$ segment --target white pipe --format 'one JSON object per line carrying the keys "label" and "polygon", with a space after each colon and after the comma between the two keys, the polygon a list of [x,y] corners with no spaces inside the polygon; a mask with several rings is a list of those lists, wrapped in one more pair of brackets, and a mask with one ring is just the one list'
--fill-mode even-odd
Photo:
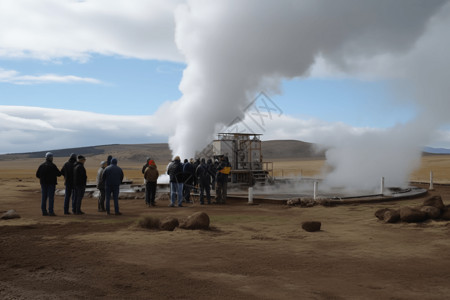
{"label": "white pipe", "polygon": [[381,177],[380,192],[381,195],[384,195],[384,177]]}
{"label": "white pipe", "polygon": [[314,181],[314,190],[313,199],[316,200],[318,191],[318,182],[316,181]]}
{"label": "white pipe", "polygon": [[433,183],[433,171],[430,171],[430,183],[429,190],[434,190]]}
{"label": "white pipe", "polygon": [[249,187],[248,190],[248,204],[253,204],[253,187]]}

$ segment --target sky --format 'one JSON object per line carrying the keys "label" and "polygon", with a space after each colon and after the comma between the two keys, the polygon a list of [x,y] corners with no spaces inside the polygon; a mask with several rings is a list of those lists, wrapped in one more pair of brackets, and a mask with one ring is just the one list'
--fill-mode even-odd
{"label": "sky", "polygon": [[[450,148],[450,102],[448,98],[450,61],[448,31],[450,23],[450,4],[445,0],[358,1],[354,0],[243,1],[169,0],[1,0],[0,6],[0,153],[16,153],[108,144],[169,142],[174,155],[191,157],[216,136],[217,132],[237,128],[235,122],[240,121],[239,130],[263,134],[263,140],[292,139],[321,144],[332,149],[326,157],[336,167],[347,160],[338,155],[358,149],[358,154],[370,152],[359,145],[369,145],[379,151],[381,157],[407,156],[400,173],[408,173],[417,160],[417,150],[426,146]],[[403,154],[413,149],[412,155]]]}

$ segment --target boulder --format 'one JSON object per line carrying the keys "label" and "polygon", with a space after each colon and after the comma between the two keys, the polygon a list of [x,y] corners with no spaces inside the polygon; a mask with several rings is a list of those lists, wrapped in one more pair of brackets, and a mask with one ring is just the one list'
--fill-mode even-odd
{"label": "boulder", "polygon": [[315,221],[307,221],[302,223],[302,229],[304,229],[306,231],[311,232],[320,231],[321,227],[321,222]]}
{"label": "boulder", "polygon": [[408,207],[404,206],[406,207],[401,207],[399,212],[400,214],[400,220],[404,222],[422,222],[426,220],[427,218],[427,213],[420,210],[420,209]]}
{"label": "boulder", "polygon": [[437,208],[441,210],[442,211],[445,207],[445,206],[440,195],[435,195],[437,196],[433,196],[424,200],[423,205],[424,206],[432,206]]}
{"label": "boulder", "polygon": [[389,209],[386,211],[385,211],[383,220],[387,223],[395,223],[399,221],[400,219],[400,215],[399,210]]}
{"label": "boulder", "polygon": [[20,216],[14,209],[10,209],[12,210],[9,210],[3,214],[1,215],[0,219],[5,219],[3,220],[9,219],[20,218]]}
{"label": "boulder", "polygon": [[428,218],[433,219],[438,219],[441,215],[441,209],[437,208],[439,207],[431,206],[424,206],[420,208],[420,210],[426,213]]}
{"label": "boulder", "polygon": [[179,222],[177,218],[170,217],[166,217],[161,223],[161,227],[160,225],[161,230],[172,231],[177,227],[179,226]]}
{"label": "boulder", "polygon": [[381,208],[383,209],[379,209],[375,212],[375,216],[380,220],[384,220],[384,216],[385,212],[391,210],[388,208]]}
{"label": "boulder", "polygon": [[185,220],[181,223],[179,227],[185,229],[203,229],[205,230],[209,229],[210,219],[208,215],[206,213],[202,212],[198,212],[191,215]]}

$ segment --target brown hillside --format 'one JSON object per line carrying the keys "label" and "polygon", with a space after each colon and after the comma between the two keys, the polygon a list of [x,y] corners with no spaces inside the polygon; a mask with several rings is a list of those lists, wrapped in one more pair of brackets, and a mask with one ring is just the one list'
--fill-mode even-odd
{"label": "brown hillside", "polygon": [[[159,162],[169,161],[172,155],[167,143],[157,143],[155,144],[123,144],[103,145],[87,147],[71,148],[25,153],[0,155],[0,161],[11,160],[17,160],[31,158],[44,158],[46,151],[51,151],[55,157],[69,157],[71,153],[81,154],[87,157],[101,161],[106,159],[108,155],[112,155],[122,161],[139,162],[144,162],[148,156]],[[293,140],[272,140],[262,142],[263,155],[264,160],[285,159],[312,158],[324,158],[324,152],[316,152],[314,144]]]}

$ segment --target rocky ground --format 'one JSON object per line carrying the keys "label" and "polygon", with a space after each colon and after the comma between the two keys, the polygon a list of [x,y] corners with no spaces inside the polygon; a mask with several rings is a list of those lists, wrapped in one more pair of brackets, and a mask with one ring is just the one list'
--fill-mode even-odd
{"label": "rocky ground", "polygon": [[[63,216],[62,211],[62,196],[56,198],[56,217],[41,217],[39,186],[35,179],[5,178],[0,183],[0,212],[15,209],[22,218],[0,221],[0,299],[69,299],[90,298],[147,299],[446,299],[450,293],[450,221],[428,221],[420,223],[401,223],[389,224],[377,219],[374,214],[379,208],[396,208],[407,205],[414,206],[422,203],[423,198],[393,202],[329,207],[317,206],[306,208],[272,204],[248,205],[244,202],[232,202],[223,206],[191,204],[183,208],[169,208],[166,201],[159,201],[155,208],[147,208],[142,199],[120,200],[122,216],[107,216],[96,211],[96,199],[86,199],[82,206],[86,214],[81,216]],[[211,230],[187,230],[178,228],[173,231],[148,230],[137,225],[144,216],[185,218],[196,212],[206,212],[210,219]],[[450,204],[450,186],[435,186],[435,190],[427,195],[441,195],[445,204]],[[321,221],[321,231],[308,233],[300,225],[306,221]]]}

